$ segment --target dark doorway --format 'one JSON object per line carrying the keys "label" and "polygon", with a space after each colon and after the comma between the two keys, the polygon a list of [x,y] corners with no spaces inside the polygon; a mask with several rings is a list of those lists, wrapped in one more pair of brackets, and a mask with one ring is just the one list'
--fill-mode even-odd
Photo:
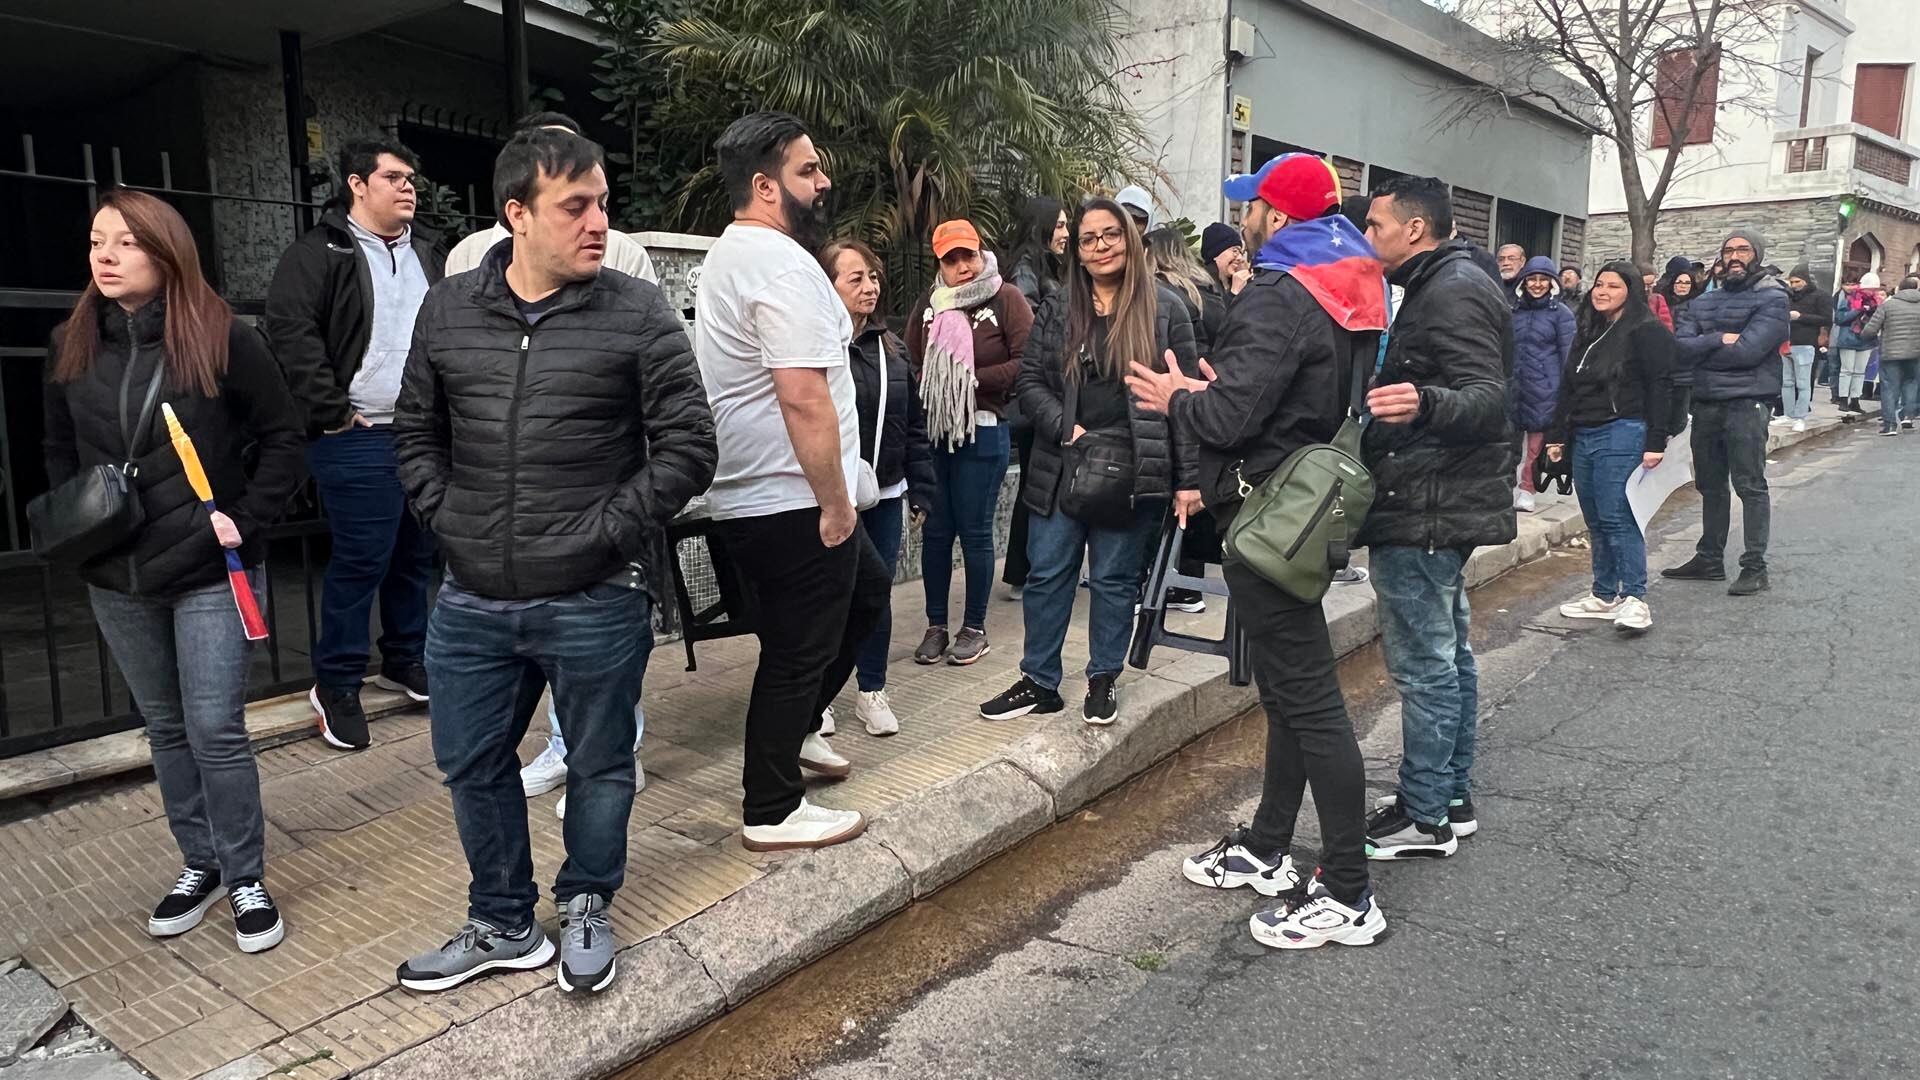
{"label": "dark doorway", "polygon": [[1509,244],[1517,244],[1531,256],[1542,255],[1553,257],[1556,251],[1555,238],[1558,214],[1501,197],[1496,207],[1495,248]]}

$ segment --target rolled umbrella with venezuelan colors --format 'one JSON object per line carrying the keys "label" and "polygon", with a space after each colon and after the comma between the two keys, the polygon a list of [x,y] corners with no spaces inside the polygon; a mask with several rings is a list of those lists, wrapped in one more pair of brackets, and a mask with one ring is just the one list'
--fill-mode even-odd
{"label": "rolled umbrella with venezuelan colors", "polygon": [[[187,480],[210,514],[217,512],[211,487],[194,445],[169,404],[162,403],[161,408],[169,430],[172,445],[181,461]],[[268,637],[268,630],[238,554],[234,548],[223,548],[231,591],[248,640],[262,640]]]}

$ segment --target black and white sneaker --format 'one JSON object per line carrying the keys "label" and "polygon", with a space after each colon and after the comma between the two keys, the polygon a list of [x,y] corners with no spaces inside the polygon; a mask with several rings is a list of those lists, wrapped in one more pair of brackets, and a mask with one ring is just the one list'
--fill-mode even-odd
{"label": "black and white sneaker", "polygon": [[[1457,838],[1463,839],[1474,835],[1479,829],[1475,810],[1470,796],[1451,800],[1448,806],[1448,822]],[[1379,798],[1375,803],[1375,811],[1388,809],[1396,806],[1398,799],[1397,793]]]}
{"label": "black and white sneaker", "polygon": [[1098,726],[1111,725],[1117,718],[1117,703],[1116,674],[1102,674],[1089,677],[1083,708],[1083,718],[1087,723]]}
{"label": "black and white sneaker", "polygon": [[1412,858],[1435,858],[1451,856],[1458,850],[1458,840],[1449,824],[1431,825],[1413,820],[1402,812],[1397,803],[1377,810],[1368,818],[1366,852],[1369,859],[1382,861]]}
{"label": "black and white sneaker", "polygon": [[980,714],[988,720],[1005,720],[1018,718],[1033,713],[1055,713],[1064,710],[1064,701],[1056,691],[1041,687],[1025,675],[1006,691],[981,705]]}
{"label": "black and white sneaker", "polygon": [[148,933],[157,938],[170,937],[185,933],[199,924],[208,908],[225,894],[219,871],[215,869],[198,869],[188,866],[182,870],[173,888],[156,906],[149,919]]}
{"label": "black and white sneaker", "polygon": [[346,690],[333,690],[316,685],[310,692],[309,701],[317,715],[317,722],[321,736],[326,743],[338,749],[353,750],[365,749],[370,743],[368,723],[361,704],[358,687]]}
{"label": "black and white sneaker", "polygon": [[247,953],[259,953],[275,947],[285,938],[285,924],[273,900],[262,883],[258,880],[235,883],[228,894],[234,915],[236,939],[240,949]]}
{"label": "black and white sneaker", "polygon": [[1197,614],[1206,612],[1207,608],[1204,594],[1196,590],[1181,588],[1170,588],[1165,592],[1164,603],[1165,609]]}
{"label": "black and white sneaker", "polygon": [[1304,892],[1289,897],[1274,909],[1255,913],[1250,920],[1250,931],[1256,941],[1270,947],[1292,950],[1315,948],[1330,943],[1354,946],[1372,945],[1386,928],[1386,921],[1376,902],[1370,886],[1351,906],[1336,899],[1315,878]]}
{"label": "black and white sneaker", "polygon": [[418,661],[401,661],[384,664],[379,675],[374,678],[375,685],[383,689],[403,693],[415,703],[429,703],[429,689],[427,672],[423,664]]}
{"label": "black and white sneaker", "polygon": [[1183,861],[1182,874],[1187,880],[1206,887],[1224,890],[1247,886],[1263,896],[1276,896],[1299,889],[1302,880],[1287,852],[1272,852],[1262,856],[1247,846],[1245,827],[1237,827],[1212,847]]}

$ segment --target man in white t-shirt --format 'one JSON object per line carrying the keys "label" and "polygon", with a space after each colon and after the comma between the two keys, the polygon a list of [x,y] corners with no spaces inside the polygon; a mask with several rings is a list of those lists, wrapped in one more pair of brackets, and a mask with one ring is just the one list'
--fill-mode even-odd
{"label": "man in white t-shirt", "polygon": [[854,383],[849,369],[850,317],[813,253],[825,238],[827,178],[811,139],[797,117],[761,112],[732,123],[715,146],[735,216],[705,258],[696,299],[695,351],[713,414],[719,454],[707,503],[715,537],[755,591],[760,659],[746,719],[742,842],[751,850],[823,847],[855,838],[867,825],[859,812],[829,809],[806,801],[801,769],[843,778],[852,768],[819,734],[822,713],[851,676],[857,650],[887,602],[891,576],[859,524],[854,502],[861,467]]}

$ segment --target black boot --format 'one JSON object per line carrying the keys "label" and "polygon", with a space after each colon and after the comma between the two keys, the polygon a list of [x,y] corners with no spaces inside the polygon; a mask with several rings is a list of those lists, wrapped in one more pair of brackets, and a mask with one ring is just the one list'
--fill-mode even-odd
{"label": "black boot", "polygon": [[1684,564],[1662,570],[1662,577],[1677,580],[1714,581],[1724,581],[1726,577],[1724,564],[1697,555]]}
{"label": "black boot", "polygon": [[1750,596],[1766,590],[1770,587],[1767,572],[1763,570],[1743,569],[1737,579],[1727,590],[1729,595],[1738,596]]}

